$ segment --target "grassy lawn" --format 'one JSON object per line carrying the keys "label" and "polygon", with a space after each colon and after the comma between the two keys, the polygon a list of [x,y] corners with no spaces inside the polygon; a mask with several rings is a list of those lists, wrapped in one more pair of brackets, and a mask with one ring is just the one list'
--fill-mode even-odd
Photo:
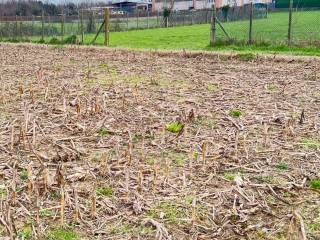
{"label": "grassy lawn", "polygon": [[[296,46],[290,47],[287,46],[288,25],[288,12],[282,12],[269,14],[268,18],[254,20],[253,25],[253,38],[256,44],[252,45],[247,45],[249,28],[249,21],[225,22],[223,25],[230,37],[235,40],[236,44],[219,44],[214,47],[209,47],[210,31],[210,24],[205,24],[168,28],[162,28],[130,31],[126,32],[110,32],[110,46],[115,47],[141,49],[156,49],[177,50],[181,49],[196,50],[222,50],[268,52],[284,52],[305,55],[316,55],[320,56],[320,48],[318,48],[320,41],[320,11],[304,11],[302,12],[294,12],[293,17],[293,40]],[[217,40],[224,43],[227,39],[219,26],[217,32]],[[85,34],[85,44],[90,44],[95,34]],[[98,45],[103,45],[104,39],[103,33],[98,36],[96,43]],[[32,39],[33,41],[40,39],[37,37]],[[45,42],[50,42],[48,37]]]}
{"label": "grassy lawn", "polygon": [[[248,39],[249,21],[229,22],[222,24],[232,39],[236,39],[239,43],[236,45],[220,45],[213,47],[209,47],[210,29],[210,25],[206,24],[179,27],[154,29],[123,32],[115,32],[110,34],[110,43],[111,47],[139,48],[148,49],[177,49],[204,50],[223,50],[246,51],[289,52],[296,54],[309,55],[320,55],[320,49],[314,45],[320,41],[320,25],[314,23],[320,23],[320,11],[312,11],[308,12],[298,12],[294,13],[293,22],[293,39],[295,43],[302,44],[303,47],[292,47],[290,48],[286,46],[288,30],[288,14],[283,12],[270,14],[267,19],[259,19],[254,21],[253,28],[253,35],[254,39],[258,44],[250,46],[245,44]],[[219,27],[216,35],[218,40],[227,40]],[[92,33],[85,36],[85,42],[90,43],[94,36]],[[97,44],[103,44],[105,35],[101,34],[96,41]]]}

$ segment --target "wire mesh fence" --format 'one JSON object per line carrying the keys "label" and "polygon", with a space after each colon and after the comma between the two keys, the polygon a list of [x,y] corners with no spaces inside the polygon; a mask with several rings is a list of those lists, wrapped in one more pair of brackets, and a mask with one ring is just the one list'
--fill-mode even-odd
{"label": "wire mesh fence", "polygon": [[[8,17],[0,16],[0,40],[11,41],[44,41],[50,43],[90,43],[94,36],[98,31],[104,20],[104,11],[89,11],[79,10],[77,15],[70,16],[62,14],[58,16],[14,16]],[[236,44],[241,43],[248,43],[251,34],[252,42],[258,44],[287,44],[289,32],[289,9],[277,9],[264,4],[254,4],[252,10],[250,5],[246,5],[239,7],[224,7],[217,10],[216,14],[218,25],[217,24],[216,40],[222,43],[229,42]],[[145,10],[135,9],[134,11],[117,14],[111,14],[110,23],[110,32],[117,32],[141,29],[183,26],[198,24],[209,24],[212,20],[212,9],[177,11],[172,11],[168,18],[164,17],[164,12],[153,12]],[[303,8],[295,7],[292,12],[292,29],[291,27],[292,44],[301,45],[320,45],[320,8]],[[250,32],[250,16],[252,16],[252,26]],[[208,25],[208,34],[211,28]]]}

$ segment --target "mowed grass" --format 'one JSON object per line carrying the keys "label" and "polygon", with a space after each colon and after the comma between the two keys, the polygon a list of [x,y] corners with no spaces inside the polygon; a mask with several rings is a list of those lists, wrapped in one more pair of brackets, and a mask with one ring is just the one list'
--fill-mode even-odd
{"label": "mowed grass", "polygon": [[[124,32],[112,32],[110,39],[111,46],[116,47],[142,48],[163,49],[207,49],[210,37],[210,24],[201,24],[197,25],[179,27],[154,29],[134,31]],[[286,44],[288,33],[288,12],[273,13],[268,15],[268,18],[254,20],[253,25],[253,38],[258,43]],[[320,11],[306,11],[302,12],[295,12],[293,16],[293,40],[300,43],[303,42],[310,43],[310,41],[320,41]],[[249,20],[244,21],[226,22],[222,24],[231,38],[243,43],[248,42],[249,30]],[[220,27],[217,28],[217,40],[227,40]],[[97,44],[103,44],[104,40],[103,33],[97,39]],[[87,35],[85,41],[88,43],[93,39],[94,35]]]}
{"label": "mowed grass", "polygon": [[[224,27],[232,39],[237,40],[232,44],[224,44],[220,43],[214,47],[209,46],[210,32],[210,24],[205,24],[168,28],[163,28],[122,32],[110,32],[110,47],[154,49],[173,49],[178,50],[182,49],[197,50],[224,50],[247,51],[288,52],[292,52],[296,54],[311,55],[320,55],[320,50],[317,46],[320,42],[320,15],[320,11],[306,11],[302,12],[294,12],[293,19],[293,41],[301,46],[287,47],[288,25],[288,12],[282,12],[269,14],[268,18],[254,20],[253,27],[253,36],[255,44],[251,45],[247,45],[249,33],[249,20],[223,23]],[[218,42],[228,40],[221,30],[218,26],[217,33]],[[97,39],[96,44],[103,45],[104,40],[104,34],[100,34]],[[90,43],[94,36],[93,34],[85,35],[85,42]]]}

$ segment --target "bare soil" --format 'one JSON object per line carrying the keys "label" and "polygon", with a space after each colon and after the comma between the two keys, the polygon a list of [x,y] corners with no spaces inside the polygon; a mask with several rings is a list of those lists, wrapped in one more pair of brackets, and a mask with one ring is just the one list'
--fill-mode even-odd
{"label": "bare soil", "polygon": [[[320,179],[320,117],[319,113],[320,93],[320,59],[285,57],[272,57],[244,55],[225,55],[194,53],[172,53],[140,52],[114,49],[1,44],[0,53],[0,236],[36,239],[57,238],[57,229],[64,230],[72,235],[60,239],[320,239],[320,209],[319,190],[309,183]],[[173,122],[179,126],[174,133],[169,131]]]}

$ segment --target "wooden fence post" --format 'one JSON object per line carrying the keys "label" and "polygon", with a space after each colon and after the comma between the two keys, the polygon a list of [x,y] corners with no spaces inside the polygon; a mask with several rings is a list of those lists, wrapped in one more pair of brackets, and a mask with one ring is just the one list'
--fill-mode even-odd
{"label": "wooden fence post", "polygon": [[61,42],[65,41],[64,40],[64,12],[62,12],[61,21]]}
{"label": "wooden fence post", "polygon": [[252,1],[250,4],[250,14],[249,29],[249,44],[252,44],[253,41],[252,36],[253,18],[253,12],[254,6]]}
{"label": "wooden fence post", "polygon": [[213,47],[216,42],[216,8],[215,4],[213,4],[212,9],[211,27],[211,31],[210,44]]}
{"label": "wooden fence post", "polygon": [[80,24],[81,38],[81,44],[85,43],[84,42],[84,33],[83,18],[83,9],[81,9],[80,12]]}
{"label": "wooden fence post", "polygon": [[44,11],[42,8],[41,22],[41,41],[44,41]]}
{"label": "wooden fence post", "polygon": [[104,44],[105,46],[109,46],[109,42],[110,38],[109,36],[110,28],[110,13],[108,8],[106,9],[105,10],[104,18],[105,22],[105,40]]}
{"label": "wooden fence post", "polygon": [[293,4],[293,0],[290,0],[289,5],[289,19],[288,34],[288,45],[291,46],[292,42],[292,20]]}

